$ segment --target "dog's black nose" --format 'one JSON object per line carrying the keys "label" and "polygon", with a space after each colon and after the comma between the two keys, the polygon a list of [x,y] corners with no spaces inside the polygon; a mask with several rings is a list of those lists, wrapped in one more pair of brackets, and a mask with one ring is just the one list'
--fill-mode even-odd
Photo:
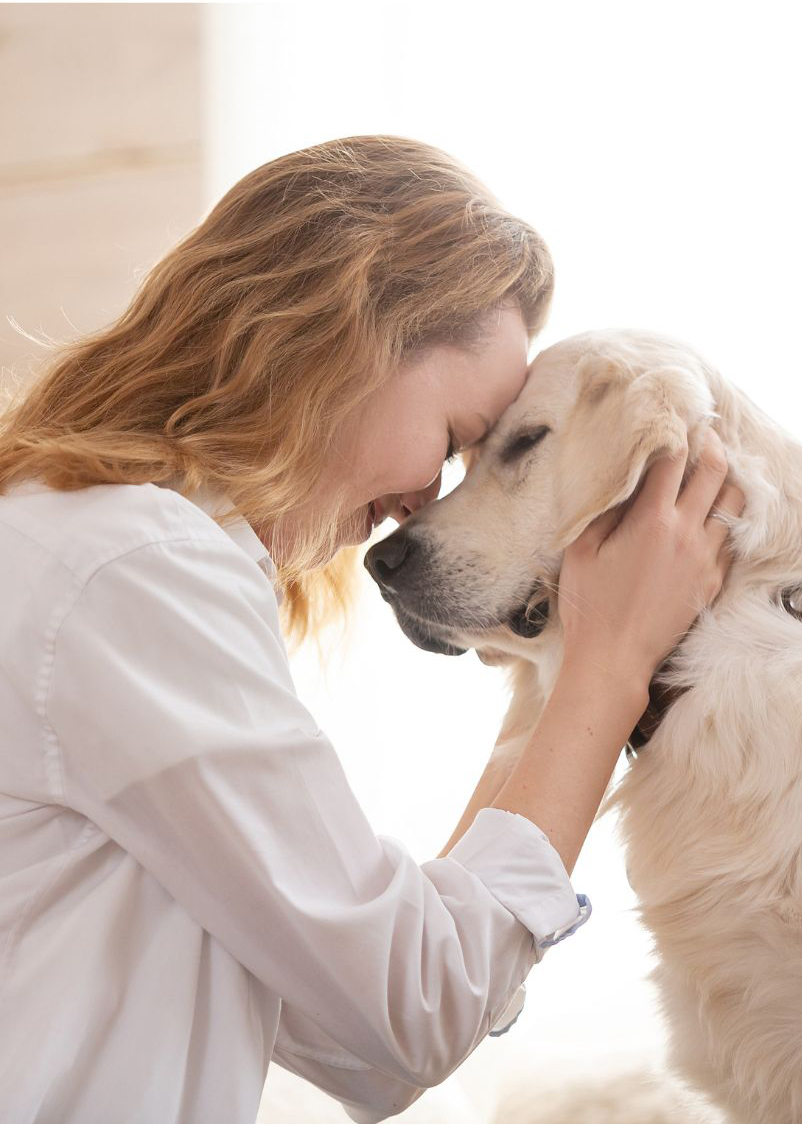
{"label": "dog's black nose", "polygon": [[390,586],[397,584],[401,569],[414,550],[414,542],[402,526],[400,528],[369,550],[365,556],[364,563],[370,574],[380,586]]}

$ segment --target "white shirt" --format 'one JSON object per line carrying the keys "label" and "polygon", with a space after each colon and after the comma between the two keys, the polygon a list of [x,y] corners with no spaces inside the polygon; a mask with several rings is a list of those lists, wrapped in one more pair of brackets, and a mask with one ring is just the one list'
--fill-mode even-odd
{"label": "white shirt", "polygon": [[270,1058],[338,1098],[354,1121],[370,1124],[402,1110],[426,1087],[443,1081],[494,1027],[499,1032],[520,1010],[523,981],[546,947],[579,926],[589,913],[544,834],[524,816],[484,808],[448,856],[418,864],[396,838],[375,835],[346,779],[337,753],[296,694],[280,632],[271,560],[245,520],[222,530],[209,514],[228,506],[218,493],[191,501],[172,489],[151,485],[102,485],[64,493],[28,481],[0,498],[0,1119],[13,1124],[254,1124]]}

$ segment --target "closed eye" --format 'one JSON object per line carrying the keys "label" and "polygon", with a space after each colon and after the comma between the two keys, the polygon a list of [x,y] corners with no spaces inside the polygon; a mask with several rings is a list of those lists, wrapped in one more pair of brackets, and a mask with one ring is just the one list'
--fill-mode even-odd
{"label": "closed eye", "polygon": [[501,450],[500,458],[503,464],[510,464],[520,459],[534,448],[551,431],[549,426],[542,425],[520,432],[509,439]]}

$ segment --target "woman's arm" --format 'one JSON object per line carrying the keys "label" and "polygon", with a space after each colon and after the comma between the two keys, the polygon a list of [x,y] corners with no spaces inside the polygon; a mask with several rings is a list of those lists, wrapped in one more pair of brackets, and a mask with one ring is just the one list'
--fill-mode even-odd
{"label": "woman's arm", "polygon": [[[502,756],[493,752],[458,824],[438,858],[445,857],[484,807],[493,806],[527,815],[545,832],[571,874],[579,849],[571,860],[568,835],[577,831],[570,826],[577,818],[589,828],[604,794],[622,746],[648,703],[648,692],[640,683],[625,679],[617,680],[581,663],[577,667],[562,665],[560,676],[531,737],[518,751]],[[517,806],[513,791],[530,792],[529,811]],[[559,754],[569,760],[556,759]]]}
{"label": "woman's arm", "polygon": [[494,750],[459,822],[446,845],[437,857],[444,858],[471,824],[480,809],[491,805],[515,767],[519,754],[499,756],[496,750]]}
{"label": "woman's arm", "polygon": [[605,674],[583,662],[564,666],[531,739],[490,803],[495,807],[518,813],[532,820],[548,837],[570,875],[605,792],[623,744],[648,704],[648,682]]}

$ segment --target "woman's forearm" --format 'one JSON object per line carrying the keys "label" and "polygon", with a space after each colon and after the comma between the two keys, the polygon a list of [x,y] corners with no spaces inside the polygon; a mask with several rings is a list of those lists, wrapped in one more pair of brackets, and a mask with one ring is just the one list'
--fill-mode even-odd
{"label": "woman's forearm", "polygon": [[489,805],[526,816],[547,835],[570,874],[600,804],[621,749],[648,702],[648,684],[644,678],[604,671],[583,662],[563,667],[534,732],[505,781]]}
{"label": "woman's forearm", "polygon": [[500,756],[495,753],[489,760],[482,775],[458,824],[446,845],[437,857],[445,857],[471,824],[479,810],[484,807],[490,806],[509,777],[516,762],[517,756]]}
{"label": "woman's forearm", "polygon": [[471,824],[480,808],[494,806],[525,815],[547,834],[570,873],[599,806],[622,745],[648,703],[646,683],[623,673],[613,676],[585,663],[563,666],[555,688],[528,743],[520,750],[507,756],[494,751],[452,835],[438,857],[445,857]]}

